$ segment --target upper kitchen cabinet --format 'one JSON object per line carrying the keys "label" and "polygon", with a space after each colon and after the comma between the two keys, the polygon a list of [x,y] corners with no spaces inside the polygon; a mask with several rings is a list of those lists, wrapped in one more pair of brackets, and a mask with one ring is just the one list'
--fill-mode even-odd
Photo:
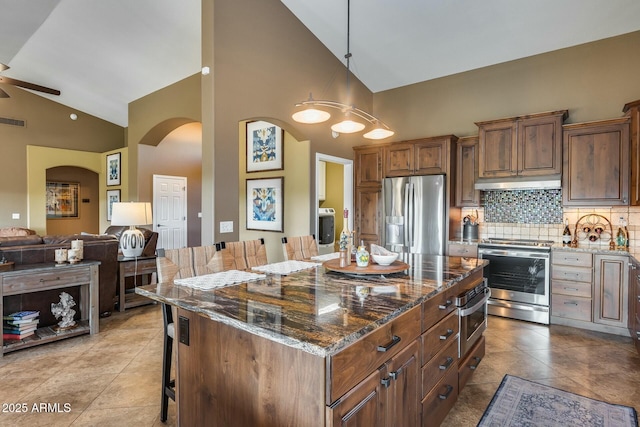
{"label": "upper kitchen cabinet", "polygon": [[479,150],[479,168],[478,173],[480,178],[501,178],[506,177],[558,175],[562,173],[562,124],[568,115],[568,110],[555,111],[475,123],[479,128],[478,144]]}
{"label": "upper kitchen cabinet", "polygon": [[353,220],[357,241],[363,240],[368,245],[372,243],[379,244],[382,233],[381,213],[383,172],[382,167],[383,147],[378,145],[369,145],[367,146],[354,147],[355,156],[354,169],[355,180],[354,191],[354,211]]}
{"label": "upper kitchen cabinet", "polygon": [[380,146],[363,146],[359,147],[354,147],[355,155],[355,167],[354,171],[355,177],[355,186],[380,186],[383,178],[382,163],[383,148]]}
{"label": "upper kitchen cabinet", "polygon": [[564,125],[563,154],[563,206],[604,206],[625,205],[629,204],[629,117],[626,118]]}
{"label": "upper kitchen cabinet", "polygon": [[480,203],[480,191],[475,189],[475,183],[478,177],[478,136],[459,138],[456,144],[456,183],[455,199],[457,207],[478,207]]}
{"label": "upper kitchen cabinet", "polygon": [[631,161],[630,190],[629,205],[636,206],[640,205],[640,99],[626,104],[623,109],[623,111],[630,120],[630,163]]}
{"label": "upper kitchen cabinet", "polygon": [[449,166],[450,164],[452,144],[456,142],[458,138],[453,135],[442,136],[420,139],[391,144],[386,146],[385,151],[385,177],[391,177],[417,175],[446,174],[450,172]]}

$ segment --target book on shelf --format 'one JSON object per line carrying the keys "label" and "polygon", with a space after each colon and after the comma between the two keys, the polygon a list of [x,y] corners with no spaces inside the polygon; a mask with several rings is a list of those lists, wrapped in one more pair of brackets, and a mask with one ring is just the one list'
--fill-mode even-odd
{"label": "book on shelf", "polygon": [[37,318],[32,319],[15,321],[4,321],[4,327],[17,328],[28,328],[32,326],[36,325],[40,322],[38,318]]}
{"label": "book on shelf", "polygon": [[37,329],[37,325],[33,325],[27,328],[21,328],[19,329],[7,327],[6,324],[3,328],[3,333],[8,334],[24,334],[29,332],[34,331]]}
{"label": "book on shelf", "polygon": [[26,338],[35,334],[35,330],[30,331],[24,334],[13,334],[3,333],[3,340],[20,340]]}
{"label": "book on shelf", "polygon": [[39,311],[22,311],[18,312],[3,316],[3,319],[12,321],[19,320],[24,320],[33,319],[39,316]]}

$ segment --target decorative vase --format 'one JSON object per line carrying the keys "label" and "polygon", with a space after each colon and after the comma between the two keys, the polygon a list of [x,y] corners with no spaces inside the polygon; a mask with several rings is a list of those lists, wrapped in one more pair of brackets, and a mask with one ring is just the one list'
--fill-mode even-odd
{"label": "decorative vase", "polygon": [[361,244],[358,248],[357,252],[356,253],[356,263],[358,267],[367,267],[369,264],[370,255],[368,251],[366,249],[362,241]]}

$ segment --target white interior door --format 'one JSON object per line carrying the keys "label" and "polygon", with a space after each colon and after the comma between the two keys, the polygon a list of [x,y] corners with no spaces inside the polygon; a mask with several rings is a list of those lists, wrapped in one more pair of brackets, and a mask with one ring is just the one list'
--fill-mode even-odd
{"label": "white interior door", "polygon": [[182,177],[159,175],[153,175],[153,205],[154,231],[159,233],[157,248],[172,249],[187,247],[187,177]]}

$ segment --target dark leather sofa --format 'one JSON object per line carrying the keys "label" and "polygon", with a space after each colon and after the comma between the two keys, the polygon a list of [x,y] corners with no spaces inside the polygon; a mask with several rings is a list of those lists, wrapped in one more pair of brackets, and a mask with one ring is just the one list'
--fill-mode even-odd
{"label": "dark leather sofa", "polygon": [[[74,235],[43,236],[35,235],[4,237],[0,237],[0,257],[17,264],[55,263],[55,249],[63,248],[70,249],[72,240],[84,240],[83,247],[84,259],[100,261],[99,272],[99,312],[102,317],[108,315],[113,311],[115,302],[118,264],[117,263],[119,241],[114,236],[108,235]],[[20,295],[5,297],[4,306],[4,312],[10,312],[24,310],[40,310],[40,323],[44,325],[57,323],[51,312],[50,302],[58,302],[60,290],[52,290]],[[77,302],[80,293],[76,290],[67,290]]]}

